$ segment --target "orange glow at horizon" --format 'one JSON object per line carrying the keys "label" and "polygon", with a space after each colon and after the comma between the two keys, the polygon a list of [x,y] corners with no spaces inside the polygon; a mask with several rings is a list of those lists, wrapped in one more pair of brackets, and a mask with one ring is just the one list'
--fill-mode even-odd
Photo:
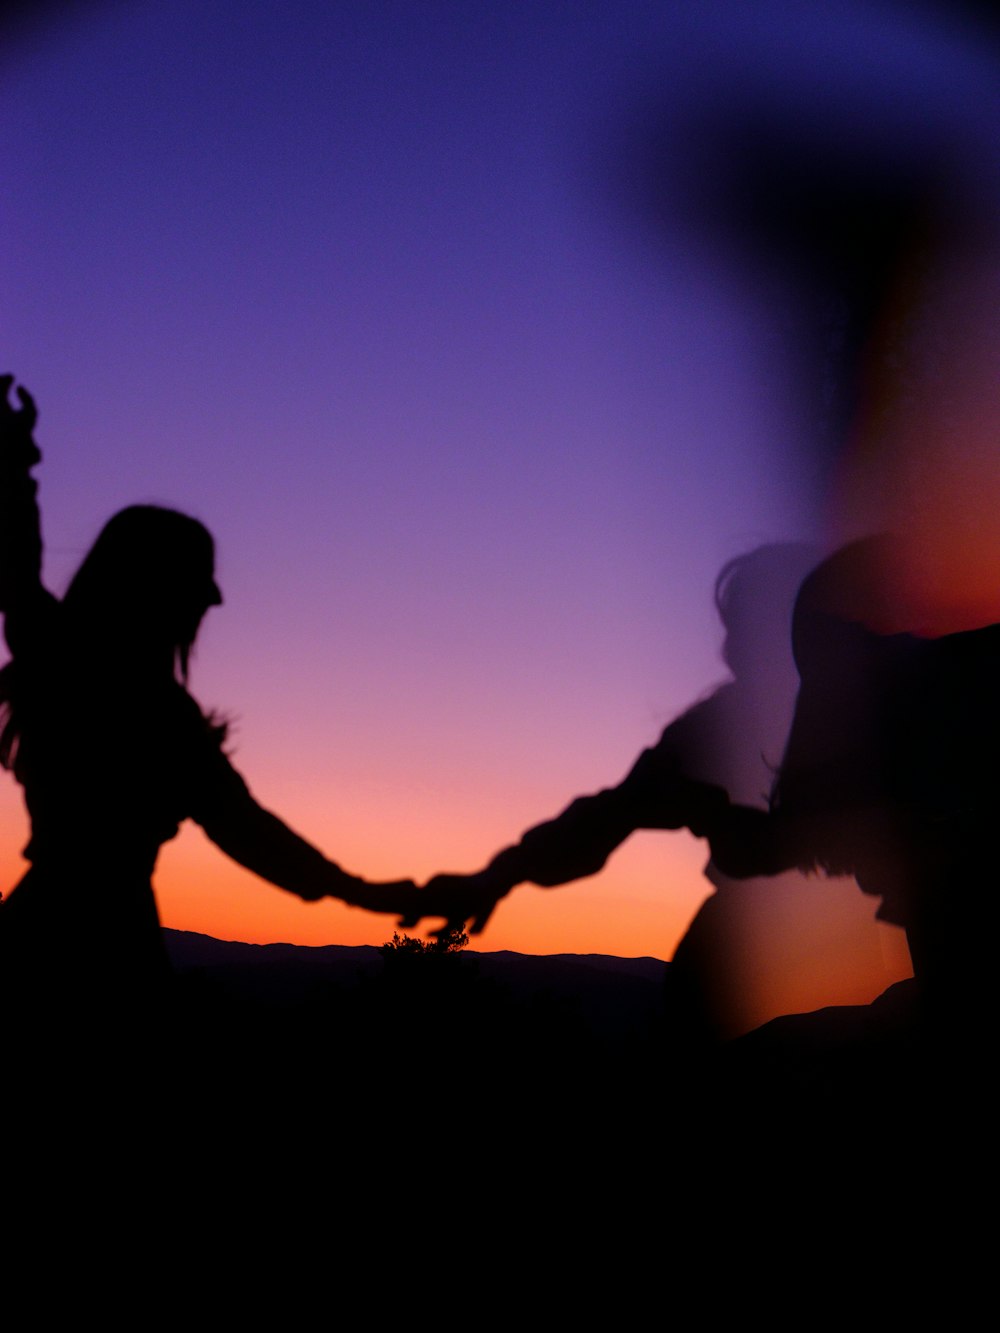
{"label": "orange glow at horizon", "polygon": [[[864,1004],[911,971],[902,931],[872,924],[875,902],[860,893],[852,881],[816,879],[790,886],[779,885],[764,900],[759,886],[748,886],[746,934],[720,964],[726,974],[717,980],[727,995],[728,1023],[734,1035],[784,1013],[808,1011],[831,1004]],[[708,857],[705,844],[684,833],[638,833],[615,853],[601,875],[548,891],[525,884],[500,903],[484,934],[470,941],[472,950],[545,954],[568,953],[668,959],[712,887],[702,874]],[[167,927],[253,943],[379,945],[398,928],[393,917],[372,914],[332,901],[307,905],[230,862],[192,824],[185,824],[178,838],[163,846],[155,880],[160,916]],[[464,855],[448,859],[449,869],[466,870],[479,866],[498,837],[483,816],[471,830],[461,813],[432,827],[415,816],[391,849],[386,845],[382,818],[372,818],[334,853],[331,826],[323,828],[314,802],[306,804],[297,828],[331,852],[344,867],[374,879],[414,874],[420,883],[441,868],[441,846],[461,847]],[[16,786],[5,783],[0,808],[9,829],[16,820],[28,833]],[[25,870],[24,863],[8,853],[0,862],[5,883],[13,887]],[[436,923],[430,920],[413,934],[422,934]]]}

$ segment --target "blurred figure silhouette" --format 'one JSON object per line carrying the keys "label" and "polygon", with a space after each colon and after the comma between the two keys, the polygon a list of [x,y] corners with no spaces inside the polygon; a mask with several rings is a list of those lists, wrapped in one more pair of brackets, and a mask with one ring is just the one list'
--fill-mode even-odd
{"label": "blurred figure silhouette", "polygon": [[[456,915],[464,914],[481,930],[495,901],[522,880],[549,887],[599,872],[614,849],[637,829],[689,827],[703,833],[732,800],[765,811],[789,730],[798,681],[791,651],[791,612],[798,588],[817,557],[812,547],[785,542],[765,546],[730,561],[716,579],[715,602],[726,633],[722,656],[733,677],[666,727],[657,744],[642,753],[624,780],[616,787],[574,801],[560,816],[526,832],[520,843],[499,853],[486,869],[473,876],[439,876],[427,886],[432,895],[452,895]],[[782,904],[767,898],[767,886],[737,883],[712,861],[705,871],[716,892],[702,906],[677,950],[668,973],[668,1011],[677,1037],[696,1042],[730,1036],[750,1025],[747,956],[754,949],[757,973],[781,967],[789,940],[768,941],[760,923],[781,916]]]}
{"label": "blurred figure silhouette", "polygon": [[161,846],[189,816],[234,860],[308,902],[331,896],[371,909],[401,914],[412,910],[412,883],[370,884],[342,870],[257,803],[223,750],[226,726],[203,712],[186,688],[190,655],[203,615],[222,600],[214,575],[214,541],[201,523],[181,513],[152,506],[127,507],[108,522],[59,602],[40,582],[42,547],[33,468],[41,459],[32,435],[37,413],[31,395],[18,386],[19,411],[8,402],[12,376],[0,377],[0,604],[12,659],[0,672],[0,760],[22,784],[31,821],[31,838],[24,854],[32,867],[0,908],[0,982],[16,1022],[47,1014],[60,1026],[72,1018],[126,1024],[161,1003],[169,974],[150,877]]}
{"label": "blurred figure silhouette", "polygon": [[[854,541],[823,561],[804,580],[795,599],[790,636],[799,685],[784,753],[766,802],[747,797],[745,763],[753,754],[753,694],[770,688],[768,675],[736,654],[731,601],[740,564],[720,575],[718,601],[730,634],[725,654],[737,677],[666,728],[657,746],[644,752],[620,786],[575,801],[558,818],[532,829],[474,876],[438,876],[427,888],[441,898],[453,895],[450,923],[469,918],[481,930],[496,901],[520,881],[552,886],[594,873],[635,828],[688,828],[711,843],[710,879],[736,895],[739,881],[794,872],[854,877],[864,893],[880,898],[876,919],[905,928],[924,1019],[978,1026],[992,1010],[996,864],[1000,856],[995,813],[1000,795],[997,756],[1000,751],[1000,624],[931,639],[899,627],[908,613],[899,593],[900,548],[896,539],[883,535]],[[697,1018],[698,989],[715,969],[714,913],[726,916],[723,895],[706,906],[677,952],[676,999]],[[766,552],[746,558],[748,568]]]}
{"label": "blurred figure silhouette", "polygon": [[998,795],[1000,624],[932,639],[900,630],[893,572],[898,547],[891,537],[875,537],[852,542],[824,561],[802,585],[793,616],[793,649],[801,683],[789,740],[768,812],[737,805],[719,812],[709,835],[715,861],[732,877],[779,873],[789,867],[854,875],[862,890],[882,899],[876,916],[905,928],[925,1016],[977,1023],[992,1007]]}

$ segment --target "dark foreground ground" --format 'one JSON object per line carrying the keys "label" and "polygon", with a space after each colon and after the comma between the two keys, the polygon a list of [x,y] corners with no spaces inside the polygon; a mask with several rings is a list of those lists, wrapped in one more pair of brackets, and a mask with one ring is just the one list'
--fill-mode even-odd
{"label": "dark foreground ground", "polygon": [[268,988],[247,958],[211,963],[198,937],[172,942],[187,958],[169,1005],[98,1030],[87,1019],[5,1049],[5,1167],[8,1237],[86,1253],[90,1271],[147,1266],[171,1252],[180,1270],[224,1274],[241,1301],[280,1272],[289,1284],[274,1320],[287,1324],[295,1290],[327,1273],[331,1320],[351,1288],[370,1318],[387,1303],[394,1320],[518,1298],[521,1317],[571,1318],[633,1326],[686,1301],[726,1319],[783,1307],[794,1324],[816,1322],[860,1275],[878,1287],[872,1314],[896,1323],[921,1284],[939,1284],[946,1269],[953,1318],[974,1284],[995,1165],[991,1038],[981,1024],[931,1028],[921,1021],[911,982],[895,986],[873,1005],[781,1019],[727,1046],[692,1045],[657,1000],[663,964],[562,960],[543,985],[529,981],[514,955],[507,977],[463,956],[387,961],[376,950],[345,980],[329,972]]}

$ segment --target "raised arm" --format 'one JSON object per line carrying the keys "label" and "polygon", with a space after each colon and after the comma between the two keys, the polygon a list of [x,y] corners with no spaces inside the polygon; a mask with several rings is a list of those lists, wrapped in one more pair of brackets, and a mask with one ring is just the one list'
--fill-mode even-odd
{"label": "raised arm", "polygon": [[42,548],[36,484],[30,473],[42,457],[32,436],[38,413],[31,395],[21,385],[14,390],[21,406],[14,408],[8,400],[14,377],[4,374],[0,379],[0,612],[7,618],[5,627],[9,645],[14,648],[22,617],[28,617],[40,604],[52,600],[41,585],[41,562]]}

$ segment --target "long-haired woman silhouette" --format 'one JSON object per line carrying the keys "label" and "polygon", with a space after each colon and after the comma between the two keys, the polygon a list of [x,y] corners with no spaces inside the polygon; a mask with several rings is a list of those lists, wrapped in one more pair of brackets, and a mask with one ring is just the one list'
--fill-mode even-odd
{"label": "long-haired woman silhouette", "polygon": [[967,1024],[994,1016],[994,886],[1000,851],[996,812],[998,799],[1000,624],[932,638],[904,630],[893,569],[899,558],[895,538],[879,536],[855,540],[814,567],[798,588],[791,619],[791,646],[799,684],[788,737],[766,808],[745,803],[738,772],[719,765],[720,738],[746,729],[742,710],[731,707],[745,687],[725,686],[672,723],[618,786],[574,801],[560,816],[534,828],[470,877],[441,875],[428,886],[428,904],[453,898],[449,926],[469,920],[480,930],[497,901],[522,881],[550,887],[597,872],[614,849],[637,828],[688,828],[709,840],[714,872],[734,881],[774,877],[792,871],[854,877],[863,892],[881,899],[876,918],[905,928],[923,1016],[961,1015]]}
{"label": "long-haired woman silhouette", "polygon": [[208,531],[195,519],[168,509],[139,505],[116,513],[103,530],[60,601],[45,588],[40,577],[42,546],[33,467],[41,458],[32,436],[37,414],[31,395],[18,386],[19,410],[9,404],[12,376],[0,376],[0,603],[11,660],[0,672],[0,760],[23,786],[31,824],[27,874],[0,907],[0,973],[7,1000],[32,1012],[100,1007],[108,1015],[158,1003],[169,971],[150,878],[161,846],[191,817],[226,854],[264,878],[310,902],[329,896],[374,910],[411,915],[417,891],[409,880],[376,886],[345,872],[258,804],[224,752],[225,725],[204,714],[187,689],[189,656],[204,614],[222,600],[214,576],[214,544]]}
{"label": "long-haired woman silhouette", "polygon": [[793,649],[801,683],[788,742],[767,813],[735,805],[719,811],[708,833],[715,860],[733,877],[776,874],[790,867],[854,876],[861,890],[881,899],[876,917],[905,928],[923,1016],[973,1026],[994,1020],[994,996],[998,794],[1000,623],[934,637],[905,629],[910,612],[896,604],[902,553],[899,538],[884,535],[857,539],[827,557],[804,582],[796,600],[792,624]]}

